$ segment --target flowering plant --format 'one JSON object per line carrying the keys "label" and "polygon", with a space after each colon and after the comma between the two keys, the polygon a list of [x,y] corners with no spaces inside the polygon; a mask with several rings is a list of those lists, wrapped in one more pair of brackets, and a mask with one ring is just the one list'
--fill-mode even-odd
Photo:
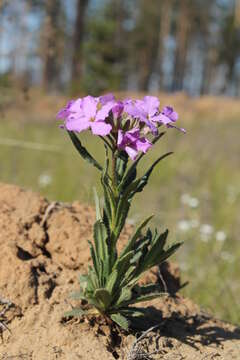
{"label": "flowering plant", "polygon": [[[74,145],[82,157],[101,172],[101,180],[104,201],[102,208],[98,196],[95,191],[96,213],[96,220],[93,230],[93,236],[94,242],[89,242],[92,262],[87,275],[80,276],[80,291],[72,295],[75,299],[84,300],[90,305],[86,313],[99,313],[112,320],[125,329],[134,324],[134,319],[142,315],[141,309],[131,306],[137,303],[155,298],[162,294],[158,285],[152,284],[139,286],[138,282],[143,273],[164,261],[178,249],[180,242],[167,248],[165,246],[168,234],[168,230],[162,233],[149,228],[144,231],[152,216],[143,221],[137,228],[122,251],[118,253],[117,246],[118,240],[125,224],[132,201],[135,195],[144,189],[154,168],[165,158],[171,154],[171,151],[159,157],[142,176],[137,177],[137,168],[142,158],[147,152],[165,133],[158,130],[162,126],[174,128],[179,115],[169,106],[159,109],[160,104],[157,97],[146,96],[141,100],[126,99],[122,101],[117,101],[111,93],[97,98],[90,96],[70,101],[58,114],[58,118],[65,120],[62,127],[66,129]],[[89,130],[103,141],[106,152],[106,158],[104,167],[94,158],[82,144],[76,133],[80,133],[85,130]],[[83,309],[75,308],[68,314],[78,316],[85,313]],[[183,128],[177,128],[184,132]],[[129,157],[132,161],[129,165]]]}

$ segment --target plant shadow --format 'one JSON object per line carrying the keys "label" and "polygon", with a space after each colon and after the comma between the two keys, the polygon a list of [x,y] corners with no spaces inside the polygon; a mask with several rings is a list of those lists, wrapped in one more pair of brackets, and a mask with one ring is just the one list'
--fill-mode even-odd
{"label": "plant shadow", "polygon": [[148,329],[153,328],[151,332],[152,334],[154,332],[155,345],[156,349],[160,349],[159,341],[162,337],[166,337],[168,340],[173,339],[197,349],[201,346],[211,346],[209,345],[221,346],[226,340],[240,340],[240,329],[215,319],[209,315],[202,313],[191,315],[184,315],[178,312],[172,312],[169,317],[164,317],[162,311],[152,306],[150,306],[143,309],[143,317],[140,319],[133,319],[134,326],[132,328],[135,333],[136,337],[138,337],[139,331],[148,331]]}

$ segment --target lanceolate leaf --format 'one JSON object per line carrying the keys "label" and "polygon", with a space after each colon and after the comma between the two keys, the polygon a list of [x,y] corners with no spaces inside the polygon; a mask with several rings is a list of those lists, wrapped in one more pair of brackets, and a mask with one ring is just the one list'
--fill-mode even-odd
{"label": "lanceolate leaf", "polygon": [[106,286],[106,288],[109,292],[111,295],[114,291],[114,288],[117,283],[118,275],[118,271],[115,269],[111,274],[108,279]]}
{"label": "lanceolate leaf", "polygon": [[126,330],[128,330],[129,326],[129,324],[127,318],[120,314],[121,313],[111,314],[111,319],[115,322],[121,327]]}
{"label": "lanceolate leaf", "polygon": [[114,305],[115,308],[124,306],[122,304],[130,300],[132,296],[132,292],[130,288],[126,287],[122,288],[118,298],[115,304]]}
{"label": "lanceolate leaf", "polygon": [[100,274],[99,273],[99,262],[97,257],[96,254],[95,250],[92,243],[89,240],[88,242],[90,247],[90,251],[93,264],[96,275]]}
{"label": "lanceolate leaf", "polygon": [[82,146],[81,142],[74,132],[70,131],[68,131],[68,133],[72,142],[77,150],[84,160],[88,161],[91,164],[101,171],[103,170],[102,166],[100,165],[86,149],[86,148]]}
{"label": "lanceolate leaf", "polygon": [[94,191],[95,206],[96,210],[96,218],[97,220],[101,220],[101,214],[100,203],[96,188],[94,187],[93,191]]}
{"label": "lanceolate leaf", "polygon": [[141,234],[141,232],[148,223],[153,217],[153,215],[143,221],[138,227],[134,234],[130,239],[128,243],[123,250],[120,256],[120,257],[125,255],[128,252],[133,249],[136,242]]}
{"label": "lanceolate leaf", "polygon": [[164,293],[162,292],[158,292],[154,293],[145,295],[140,295],[137,297],[123,303],[124,308],[126,306],[127,306],[141,302],[152,300],[159,297],[164,295]]}
{"label": "lanceolate leaf", "polygon": [[69,311],[64,314],[66,318],[67,317],[81,317],[86,313],[80,308],[75,308]]}
{"label": "lanceolate leaf", "polygon": [[100,289],[96,289],[94,293],[94,297],[99,304],[99,305],[102,310],[106,310],[109,306],[111,302],[111,296],[108,290],[103,288],[98,288]]}
{"label": "lanceolate leaf", "polygon": [[[94,225],[94,241],[95,247],[96,257],[98,261],[98,272],[99,278],[102,284],[104,283],[103,275],[108,275],[109,271],[109,261],[108,240],[108,235],[107,230],[104,224],[101,220],[98,220]],[[100,267],[101,263],[102,265],[100,269]]]}

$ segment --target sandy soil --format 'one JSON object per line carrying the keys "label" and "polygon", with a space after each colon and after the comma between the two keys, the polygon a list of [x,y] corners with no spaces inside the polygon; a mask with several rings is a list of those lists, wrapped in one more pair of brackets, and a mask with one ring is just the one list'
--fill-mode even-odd
{"label": "sandy soil", "polygon": [[[88,359],[92,360],[121,359],[135,360],[140,359],[190,359],[240,359],[240,330],[232,325],[221,322],[202,312],[199,307],[187,299],[182,298],[176,291],[180,285],[179,270],[174,266],[165,263],[161,270],[161,276],[156,272],[148,273],[143,282],[156,281],[162,283],[162,279],[172,295],[146,304],[148,311],[145,328],[158,325],[136,343],[136,338],[142,334],[126,334],[115,328],[110,328],[100,319],[81,320],[65,319],[62,315],[74,305],[67,295],[78,288],[77,277],[86,270],[89,259],[87,240],[91,238],[91,227],[94,220],[94,211],[89,207],[78,203],[68,204],[51,203],[38,195],[14,186],[0,184],[0,244],[1,248],[0,269],[0,360],[21,359],[48,360],[59,359],[63,360]],[[126,240],[132,228],[127,228],[123,234],[122,243]]]}

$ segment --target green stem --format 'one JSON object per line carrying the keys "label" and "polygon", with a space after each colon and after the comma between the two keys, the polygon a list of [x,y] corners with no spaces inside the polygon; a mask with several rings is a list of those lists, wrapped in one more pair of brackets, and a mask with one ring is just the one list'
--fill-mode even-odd
{"label": "green stem", "polygon": [[113,192],[116,198],[117,198],[118,194],[117,187],[116,168],[116,150],[113,150],[112,155],[112,178]]}

